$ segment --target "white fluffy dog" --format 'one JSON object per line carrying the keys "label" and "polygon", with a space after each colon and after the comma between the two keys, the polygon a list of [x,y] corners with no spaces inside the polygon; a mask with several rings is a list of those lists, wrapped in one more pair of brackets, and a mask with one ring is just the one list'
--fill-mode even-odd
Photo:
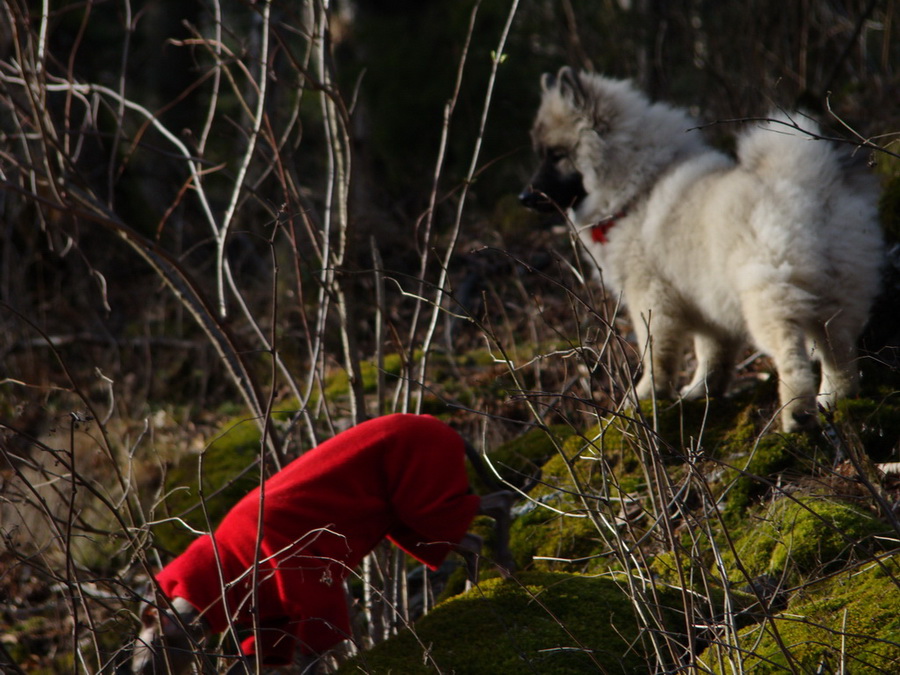
{"label": "white fluffy dog", "polygon": [[[543,162],[520,198],[530,208],[566,210],[607,286],[623,294],[645,357],[637,395],[673,396],[686,341],[692,336],[698,365],[692,381],[681,392],[690,397],[724,394],[739,350],[749,341],[771,356],[778,371],[782,427],[789,432],[815,425],[817,402],[832,406],[836,398],[855,394],[858,386],[857,342],[879,288],[884,247],[877,219],[877,183],[845,152],[796,128],[793,119],[783,115],[768,123],[750,126],[737,140],[736,160],[707,146],[685,111],[650,101],[629,83],[563,68],[557,76],[543,76],[543,97],[531,135]],[[822,380],[817,384],[811,359],[821,360]],[[799,117],[805,129],[816,134],[816,126]]]}

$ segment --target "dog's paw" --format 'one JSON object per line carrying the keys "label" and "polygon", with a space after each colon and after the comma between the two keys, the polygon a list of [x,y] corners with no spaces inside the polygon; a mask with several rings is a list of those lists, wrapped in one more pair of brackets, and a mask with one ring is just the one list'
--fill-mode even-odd
{"label": "dog's paw", "polygon": [[654,398],[659,399],[670,399],[675,398],[675,391],[669,387],[663,386],[647,377],[642,377],[635,387],[635,395],[638,400],[646,400]]}
{"label": "dog's paw", "polygon": [[816,430],[819,426],[818,416],[816,412],[808,407],[799,405],[788,406],[783,410],[781,418],[783,430],[789,433],[796,433],[807,432]]}
{"label": "dog's paw", "polygon": [[679,394],[682,399],[688,401],[695,401],[707,398],[707,388],[704,381],[697,382],[693,382],[681,388]]}

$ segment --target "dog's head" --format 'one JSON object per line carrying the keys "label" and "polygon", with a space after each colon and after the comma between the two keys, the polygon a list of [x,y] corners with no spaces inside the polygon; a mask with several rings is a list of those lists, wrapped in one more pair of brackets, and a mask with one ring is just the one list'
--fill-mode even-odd
{"label": "dog's head", "polygon": [[542,101],[531,132],[533,146],[540,159],[540,165],[518,198],[525,206],[541,212],[558,212],[577,207],[586,195],[582,173],[578,168],[576,162],[579,137],[584,126],[583,115],[579,112],[584,108],[585,92],[578,75],[568,68],[562,68],[557,76],[546,74],[542,77]]}
{"label": "dog's head", "polygon": [[560,212],[570,211],[575,220],[584,222],[615,214],[647,186],[681,148],[697,141],[682,132],[689,127],[688,117],[663,104],[653,104],[628,80],[617,80],[564,67],[555,75],[544,74],[541,81],[542,98],[531,132],[533,145],[541,160],[538,169],[519,197],[524,205],[539,211]]}
{"label": "dog's head", "polygon": [[196,645],[206,636],[205,625],[193,607],[182,598],[176,598],[171,604],[171,609],[160,604],[143,601],[139,611],[142,626],[139,634],[132,647],[131,672],[135,675],[156,675],[166,673],[177,675],[187,673],[195,659]]}

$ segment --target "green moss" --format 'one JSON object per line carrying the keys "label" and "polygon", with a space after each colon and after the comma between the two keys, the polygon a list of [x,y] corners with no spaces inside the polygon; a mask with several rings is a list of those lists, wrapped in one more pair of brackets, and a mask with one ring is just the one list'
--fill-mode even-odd
{"label": "green moss", "polygon": [[641,412],[648,425],[655,425],[654,431],[658,435],[660,444],[676,457],[683,455],[685,449],[700,445],[713,447],[717,446],[724,433],[723,426],[730,426],[733,417],[740,409],[740,405],[728,400],[711,400],[681,401],[658,403],[654,417],[651,401],[644,401],[641,405]]}
{"label": "green moss", "polygon": [[728,449],[734,453],[724,459],[727,469],[722,474],[714,487],[719,494],[724,492],[725,506],[723,515],[728,524],[733,525],[746,516],[746,510],[757,499],[768,492],[772,484],[776,483],[780,474],[795,473],[808,473],[820,461],[826,458],[825,451],[818,446],[809,434],[785,434],[771,433],[759,437],[745,445],[733,439],[729,440]]}
{"label": "green moss", "polygon": [[472,350],[460,355],[456,356],[457,365],[465,367],[466,366],[470,367],[474,366],[487,368],[496,365],[496,357],[488,350]]}
{"label": "green moss", "polygon": [[711,486],[715,495],[723,497],[725,522],[732,526],[737,525],[746,515],[746,511],[758,499],[769,492],[773,485],[794,479],[799,476],[815,474],[821,465],[831,466],[834,449],[820,434],[802,434],[766,433],[743,441],[740,437],[728,439],[723,449],[722,461],[727,468],[718,477]]}
{"label": "green moss", "polygon": [[350,389],[349,382],[349,374],[344,370],[340,370],[327,376],[325,381],[324,390],[324,396],[326,401],[332,401],[348,397]]}
{"label": "green moss", "polygon": [[610,450],[606,443],[616,431],[601,434],[597,427],[583,435],[571,435],[563,445],[562,452],[554,455],[543,467],[541,482],[531,493],[532,500],[522,505],[511,530],[511,549],[518,565],[548,570],[571,569],[574,563],[581,571],[605,569],[607,565],[606,555],[609,551],[601,536],[604,523],[615,522],[620,510],[619,497],[624,494],[621,481],[627,480],[635,486],[641,480],[640,476],[628,474],[629,470],[641,471],[639,464],[622,460],[633,456],[627,446],[614,441],[615,447],[627,449]]}
{"label": "green moss", "polygon": [[[613,496],[645,489],[644,462],[661,460],[670,467],[671,480],[679,481],[690,468],[684,463],[687,456],[716,459],[746,456],[761,434],[759,426],[763,419],[759,414],[760,399],[770,395],[763,386],[756,390],[734,397],[705,401],[657,401],[655,408],[650,400],[641,402],[640,408],[623,414],[609,414],[601,421],[600,426],[588,431],[581,437],[581,450],[588,449],[603,459],[607,470],[605,490]],[[760,471],[762,476],[786,467],[791,463],[782,440],[773,435],[770,441],[767,435],[752,456],[749,471]],[[754,493],[754,479],[750,478],[736,490],[735,508],[744,509]],[[740,472],[734,471],[727,475],[729,485],[739,478]],[[577,454],[579,448],[571,448],[569,454]],[[580,436],[573,436],[568,440],[577,442]]]}
{"label": "green moss", "polygon": [[[236,419],[223,425],[221,432],[200,455],[188,455],[181,458],[167,472],[165,483],[167,497],[163,505],[164,514],[154,514],[158,520],[164,517],[180,518],[196,530],[206,531],[215,527],[233,505],[248,492],[259,484],[259,471],[255,466],[260,450],[260,432],[254,420]],[[167,522],[154,527],[154,535],[158,544],[173,552],[180,552],[197,536],[179,523]],[[208,523],[201,507],[199,476],[202,476],[203,498],[209,518]]]}
{"label": "green moss", "polygon": [[[363,381],[363,388],[366,393],[372,393],[376,391],[379,368],[376,363],[372,361],[364,361],[359,364]],[[383,360],[382,369],[387,381],[396,380],[402,370],[403,364],[402,357],[398,354],[386,354]]]}
{"label": "green moss", "polygon": [[[489,454],[489,461],[505,480],[518,487],[524,486],[556,452],[554,441],[561,442],[574,432],[568,425],[553,425],[547,431],[540,429],[534,429],[495,448]],[[485,489],[485,486],[470,467],[470,481],[476,488]]]}
{"label": "green moss", "polygon": [[674,552],[668,551],[659,554],[655,556],[651,563],[650,568],[657,580],[676,586],[680,586],[682,582],[678,570],[679,565],[683,571],[690,568],[690,560],[685,556],[680,554],[676,555]]}
{"label": "green moss", "polygon": [[[766,621],[744,630],[739,635],[740,649],[718,646],[707,650],[698,663],[717,673],[736,672],[729,660],[741,660],[745,672],[755,675],[784,672],[790,670],[805,672],[900,673],[900,616],[897,611],[898,586],[897,577],[900,567],[895,559],[883,561],[890,573],[884,573],[884,567],[872,563],[865,572],[847,572],[808,587],[793,597],[786,611],[773,620]],[[773,626],[790,656],[790,660],[778,644]]]}
{"label": "green moss", "polygon": [[[777,393],[771,383],[763,382],[746,392],[725,398],[667,401],[657,401],[655,412],[652,401],[642,401],[639,412],[635,412],[634,419],[620,418],[616,423],[627,437],[639,438],[648,437],[654,447],[669,455],[668,460],[678,460],[686,456],[688,450],[710,457],[720,457],[728,455],[738,448],[745,453],[747,447],[760,433],[759,425],[763,420],[758,411],[777,399]],[[642,425],[647,429],[642,433],[638,433],[636,425]],[[624,428],[622,421],[629,422]]]}
{"label": "green moss", "polygon": [[804,500],[783,505],[775,519],[775,529],[779,536],[776,540],[768,567],[770,573],[778,573],[792,566],[801,574],[808,574],[820,568],[826,571],[845,561],[859,544],[864,545],[869,536],[884,529],[871,515],[861,512],[854,507],[837,502]]}
{"label": "green moss", "polygon": [[[348,397],[350,389],[349,384],[349,376],[346,370],[340,369],[327,376],[324,387],[324,395],[326,400],[333,401]],[[361,361],[359,365],[362,379],[364,393],[372,393],[376,392],[379,368],[374,361]],[[396,380],[403,368],[403,357],[397,353],[385,355],[382,369],[387,381]],[[313,397],[313,404],[317,397]]]}
{"label": "green moss", "polygon": [[591,569],[604,565],[600,557],[606,549],[599,534],[597,527],[590,518],[559,514],[548,508],[536,507],[517,518],[511,530],[510,547],[517,564],[522,567],[531,565],[537,569],[551,570],[580,568]]}
{"label": "green moss", "polygon": [[[766,574],[776,576],[785,575],[790,579],[830,571],[859,555],[871,553],[874,546],[873,535],[884,531],[887,527],[870,513],[836,499],[801,496],[794,498],[784,497],[754,512],[744,523],[742,532],[732,532],[738,557],[750,577]],[[725,553],[726,564],[731,564],[732,578],[740,583],[747,581],[737,570],[733,553]]]}
{"label": "green moss", "polygon": [[[609,578],[592,578],[569,574],[523,573],[514,580],[490,580],[468,593],[445,602],[419,621],[412,631],[406,631],[343,666],[338,673],[443,673],[507,675],[535,672],[545,675],[578,675],[585,672],[638,673],[652,672],[651,659],[640,638],[641,634],[633,606],[620,584]],[[663,611],[663,625],[677,626],[678,617],[674,612]]]}

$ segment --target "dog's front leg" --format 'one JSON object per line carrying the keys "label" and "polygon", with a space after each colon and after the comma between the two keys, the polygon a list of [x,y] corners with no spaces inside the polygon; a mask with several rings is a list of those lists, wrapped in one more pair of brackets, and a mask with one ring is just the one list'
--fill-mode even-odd
{"label": "dog's front leg", "polygon": [[737,354],[740,347],[740,342],[728,337],[715,337],[710,335],[697,333],[694,339],[694,350],[697,363],[695,372],[691,382],[681,389],[681,396],[688,400],[698,400],[708,396],[717,397],[725,394],[732,375]]}
{"label": "dog's front leg", "polygon": [[638,399],[649,399],[654,395],[659,398],[674,398],[676,381],[684,346],[684,330],[680,323],[661,312],[651,313],[634,318],[633,322],[639,348],[642,353],[642,374],[635,390]]}
{"label": "dog's front leg", "polygon": [[[509,546],[510,529],[512,518],[511,508],[516,498],[515,492],[502,490],[481,497],[478,514],[487,516],[494,520],[495,533],[494,551],[497,568],[503,577],[507,577],[517,569]],[[481,537],[472,533],[467,533],[457,546],[457,552],[461,554],[466,563],[468,580],[472,584],[477,584],[479,573],[478,573],[483,544]]]}

